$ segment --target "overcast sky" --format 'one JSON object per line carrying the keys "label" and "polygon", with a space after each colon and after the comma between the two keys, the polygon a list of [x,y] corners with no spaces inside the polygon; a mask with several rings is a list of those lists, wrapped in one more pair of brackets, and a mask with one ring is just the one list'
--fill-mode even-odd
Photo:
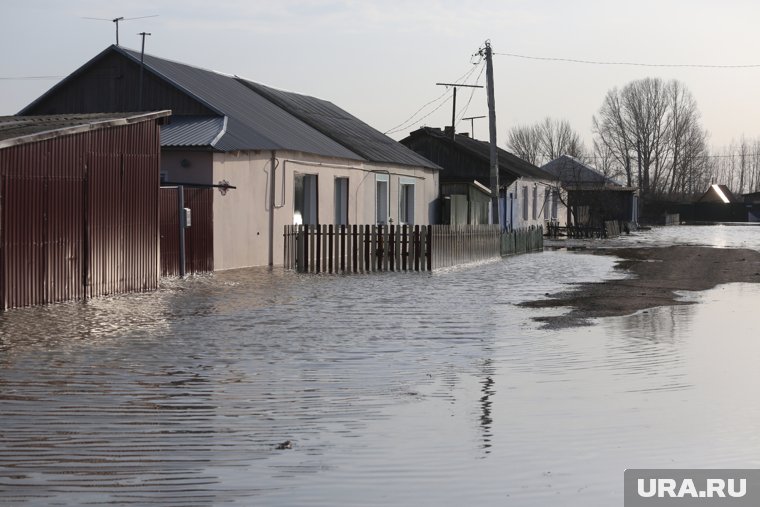
{"label": "overcast sky", "polygon": [[[534,56],[651,63],[741,65],[760,64],[760,39],[757,35],[760,3],[748,0],[565,1],[545,0],[516,1],[426,0],[407,1],[249,0],[114,1],[98,0],[2,0],[0,39],[3,52],[0,86],[0,114],[14,114],[57,82],[53,80],[18,80],[5,78],[29,76],[65,76],[115,41],[114,22],[81,19],[159,15],[152,18],[124,22],[120,26],[121,45],[139,49],[138,31],[152,32],[146,43],[146,53],[206,68],[236,74],[265,84],[328,99],[384,132],[407,119],[420,107],[446,91],[434,83],[455,80],[472,68],[471,56],[490,38],[494,52]],[[527,60],[500,55],[494,56],[498,141],[503,147],[510,126],[536,122],[547,116],[568,120],[588,143],[591,139],[591,120],[608,90],[647,76],[684,81],[697,100],[712,146],[721,146],[741,137],[760,137],[760,68],[738,69],[657,68],[591,65]],[[392,136],[398,140],[422,124],[441,127],[451,121],[451,101],[429,116]],[[465,117],[487,114],[485,89],[476,91]],[[487,139],[486,120],[475,122],[475,137]],[[470,91],[459,89],[458,110],[466,103]],[[457,130],[470,130],[469,122],[461,122]],[[479,68],[468,79],[475,82]]]}

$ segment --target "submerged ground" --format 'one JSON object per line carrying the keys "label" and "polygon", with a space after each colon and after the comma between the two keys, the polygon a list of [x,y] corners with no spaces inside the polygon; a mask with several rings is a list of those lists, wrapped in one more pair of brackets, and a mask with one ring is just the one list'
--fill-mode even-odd
{"label": "submerged ground", "polygon": [[536,318],[548,327],[558,328],[589,324],[591,318],[629,315],[639,311],[659,306],[694,303],[678,297],[678,291],[700,291],[713,288],[721,284],[745,282],[750,283],[760,283],[760,250],[738,249],[677,245],[665,247],[619,248],[594,248],[591,253],[609,255],[619,258],[617,268],[632,275],[624,279],[589,282],[578,285],[572,289],[553,294],[550,298],[520,303],[524,307],[537,308],[571,307],[572,311],[562,315]]}
{"label": "submerged ground", "polygon": [[[678,296],[695,304],[656,307],[627,316],[593,319],[591,326],[545,330],[533,319],[566,314],[563,308],[526,308],[519,305],[604,279],[631,282],[631,273],[616,267],[617,257],[558,249],[430,275],[313,276],[266,270],[242,270],[166,283],[159,292],[8,312],[0,316],[0,504],[15,505],[535,505],[621,505],[624,468],[714,467],[759,468],[760,444],[756,434],[760,403],[747,393],[760,382],[760,344],[756,339],[760,285],[747,280]],[[664,228],[606,243],[611,248],[697,244],[760,251],[760,228]]]}

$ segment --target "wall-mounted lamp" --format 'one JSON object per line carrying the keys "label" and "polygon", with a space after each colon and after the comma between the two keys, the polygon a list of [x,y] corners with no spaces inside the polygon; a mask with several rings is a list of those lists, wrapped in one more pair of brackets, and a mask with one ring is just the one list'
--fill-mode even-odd
{"label": "wall-mounted lamp", "polygon": [[191,166],[191,162],[187,159],[182,159],[180,162],[180,166],[184,168],[187,168]]}

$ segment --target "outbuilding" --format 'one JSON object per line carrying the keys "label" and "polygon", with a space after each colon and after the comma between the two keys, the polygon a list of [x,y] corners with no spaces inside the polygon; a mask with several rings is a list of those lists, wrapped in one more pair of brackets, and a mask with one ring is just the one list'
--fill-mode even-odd
{"label": "outbuilding", "polygon": [[567,211],[566,225],[598,227],[603,227],[605,222],[612,221],[634,224],[639,224],[639,197],[637,188],[626,186],[576,158],[563,154],[540,168],[553,175],[561,184],[561,199],[565,202]]}
{"label": "outbuilding", "polygon": [[160,143],[159,129],[171,112],[75,114],[0,118],[0,308],[8,308],[88,298],[108,294],[154,290],[158,282],[159,241],[158,220]]}

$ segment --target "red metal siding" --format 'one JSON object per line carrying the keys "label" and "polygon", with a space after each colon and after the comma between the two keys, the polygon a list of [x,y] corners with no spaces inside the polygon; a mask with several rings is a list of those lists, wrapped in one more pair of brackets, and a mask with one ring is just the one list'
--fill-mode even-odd
{"label": "red metal siding", "polygon": [[[185,230],[186,270],[187,274],[213,271],[213,188],[184,188],[184,195],[185,206],[191,210],[192,225]],[[177,187],[167,187],[160,190],[160,236],[161,276],[179,276],[179,236],[178,232],[179,222],[177,199]]]}
{"label": "red metal siding", "polygon": [[157,285],[159,131],[155,120],[114,127],[0,149],[1,205],[0,239],[2,307],[7,308],[54,302],[112,293],[155,289]]}
{"label": "red metal siding", "polygon": [[177,187],[160,188],[160,222],[160,274],[162,277],[173,276],[178,276],[180,271],[179,266],[179,237],[178,233],[179,221],[177,198]]}
{"label": "red metal siding", "polygon": [[198,188],[185,188],[184,194],[185,206],[192,210],[192,226],[186,229],[186,249],[189,253],[186,257],[186,268],[189,273],[213,272],[213,194],[216,190],[209,188],[204,189]]}

